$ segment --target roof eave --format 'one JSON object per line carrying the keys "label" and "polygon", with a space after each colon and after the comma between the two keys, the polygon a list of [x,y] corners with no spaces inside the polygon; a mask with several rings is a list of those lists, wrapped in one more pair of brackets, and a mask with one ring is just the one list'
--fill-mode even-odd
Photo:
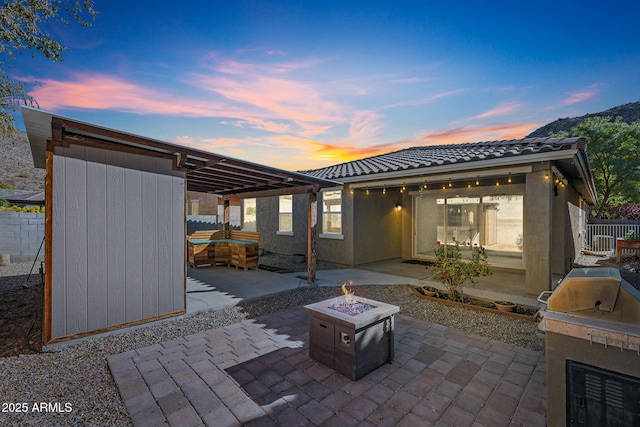
{"label": "roof eave", "polygon": [[431,166],[408,169],[398,170],[391,172],[378,173],[339,178],[344,184],[381,181],[422,176],[426,177],[431,176],[444,175],[461,171],[466,171],[472,169],[477,170],[510,167],[548,161],[555,161],[563,159],[570,159],[577,154],[579,150],[575,149],[528,155],[520,157],[507,157],[492,159],[473,161],[455,163],[438,166]]}

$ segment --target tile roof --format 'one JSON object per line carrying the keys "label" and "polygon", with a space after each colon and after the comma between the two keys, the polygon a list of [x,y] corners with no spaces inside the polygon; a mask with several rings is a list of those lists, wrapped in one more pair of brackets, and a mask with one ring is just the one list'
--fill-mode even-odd
{"label": "tile roof", "polygon": [[584,151],[588,142],[586,138],[579,137],[575,138],[528,138],[521,140],[513,140],[430,146],[419,146],[327,167],[302,172],[317,178],[330,179],[336,179],[368,175],[381,173],[446,165],[467,163],[500,158],[525,156],[558,151],[580,149]]}

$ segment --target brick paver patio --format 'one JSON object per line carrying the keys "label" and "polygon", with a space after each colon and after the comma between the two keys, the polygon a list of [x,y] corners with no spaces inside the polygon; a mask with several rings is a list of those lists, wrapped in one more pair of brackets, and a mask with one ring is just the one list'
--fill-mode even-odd
{"label": "brick paver patio", "polygon": [[546,426],[545,354],[400,315],[396,316],[395,358],[392,364],[386,364],[355,382],[310,359],[308,351],[308,322],[306,313],[300,307],[109,357],[108,363],[125,404],[135,426],[259,426],[282,425],[288,427],[313,425],[332,426],[507,426],[511,425]]}

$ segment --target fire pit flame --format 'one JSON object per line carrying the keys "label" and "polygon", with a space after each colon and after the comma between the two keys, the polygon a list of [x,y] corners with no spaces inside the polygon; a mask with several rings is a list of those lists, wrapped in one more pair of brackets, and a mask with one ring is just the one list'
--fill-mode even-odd
{"label": "fire pit flame", "polygon": [[[356,301],[355,296],[354,298],[355,292],[350,289],[352,288],[347,289],[346,283],[342,285],[342,291],[345,296],[345,302],[349,304],[355,303]],[[349,284],[350,286],[352,282],[350,280]]]}
{"label": "fire pit flame", "polygon": [[331,309],[339,312],[345,314],[353,316],[357,315],[376,308],[376,307],[366,303],[358,302],[355,297],[355,292],[348,288],[346,284],[343,284],[341,288],[345,298],[343,302],[337,302],[329,307],[327,307]]}

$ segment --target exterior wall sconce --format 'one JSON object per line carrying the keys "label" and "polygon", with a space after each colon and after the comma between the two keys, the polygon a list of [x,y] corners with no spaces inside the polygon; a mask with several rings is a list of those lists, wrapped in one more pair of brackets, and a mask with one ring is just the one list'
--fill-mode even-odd
{"label": "exterior wall sconce", "polygon": [[383,187],[382,194],[386,194],[386,187]]}
{"label": "exterior wall sconce", "polygon": [[479,176],[477,176],[476,180],[475,184],[476,182],[476,186],[479,186]]}
{"label": "exterior wall sconce", "polygon": [[395,209],[398,211],[401,211],[402,209],[402,205],[400,203],[396,203],[395,205]]}

